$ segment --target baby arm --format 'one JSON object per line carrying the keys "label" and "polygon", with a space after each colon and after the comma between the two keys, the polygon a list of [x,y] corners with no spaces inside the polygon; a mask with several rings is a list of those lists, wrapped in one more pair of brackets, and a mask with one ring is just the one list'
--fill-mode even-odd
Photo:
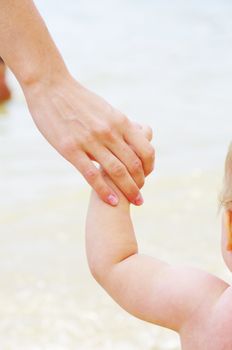
{"label": "baby arm", "polygon": [[114,187],[120,199],[119,205],[114,208],[102,202],[94,192],[92,193],[88,212],[86,231],[86,243],[87,255],[90,269],[94,277],[98,282],[112,297],[119,304],[130,313],[139,318],[152,323],[178,331],[192,319],[201,319],[206,315],[210,308],[227,286],[223,281],[209,274],[197,269],[170,265],[155,258],[139,254],[130,214],[128,200]]}

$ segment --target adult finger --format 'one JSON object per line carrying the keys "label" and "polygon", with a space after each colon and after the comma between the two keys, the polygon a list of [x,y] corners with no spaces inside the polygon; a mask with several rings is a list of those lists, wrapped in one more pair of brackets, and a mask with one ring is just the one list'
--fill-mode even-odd
{"label": "adult finger", "polygon": [[103,146],[96,146],[92,148],[93,150],[93,156],[116,185],[130,202],[136,205],[140,205],[143,203],[143,199],[138,187],[129,173],[125,165],[111,152],[106,148],[101,147]]}
{"label": "adult finger", "polygon": [[118,197],[115,192],[111,189],[104,179],[104,178],[101,172],[83,151],[76,156],[76,159],[74,163],[76,167],[84,177],[86,180],[99,196],[103,201],[115,207],[118,203]]}
{"label": "adult finger", "polygon": [[143,124],[145,125],[143,125],[136,122],[133,122],[133,124],[137,129],[141,131],[148,141],[151,142],[153,138],[153,133],[152,128],[148,125]]}
{"label": "adult finger", "polygon": [[147,125],[143,125],[141,131],[148,141],[151,142],[153,138],[153,132],[151,127]]}
{"label": "adult finger", "polygon": [[150,173],[151,173],[154,167],[155,156],[155,152],[153,147],[148,140],[144,135],[138,128],[134,127],[132,127],[124,136],[125,141],[129,144],[136,153],[142,162],[145,175],[146,176]]}
{"label": "adult finger", "polygon": [[142,188],[144,184],[145,178],[142,162],[141,161],[137,155],[128,144],[123,141],[119,141],[117,142],[112,142],[108,147],[109,150],[125,165],[129,173],[139,188]]}

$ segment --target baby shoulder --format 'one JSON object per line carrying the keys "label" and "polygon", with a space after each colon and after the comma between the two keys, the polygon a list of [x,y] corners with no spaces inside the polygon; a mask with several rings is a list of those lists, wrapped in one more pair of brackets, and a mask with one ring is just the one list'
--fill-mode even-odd
{"label": "baby shoulder", "polygon": [[[219,296],[215,300],[212,304],[208,304],[208,308],[203,305],[195,319],[192,320],[191,324],[189,324],[182,334],[182,348],[190,350],[193,349],[206,350],[204,349],[217,350],[232,350],[232,334],[231,330],[232,318],[232,287],[225,284],[225,288]],[[207,298],[205,304],[207,306]]]}
{"label": "baby shoulder", "polygon": [[206,325],[206,332],[207,338],[206,340],[210,346],[210,349],[215,350],[232,350],[232,334],[231,330],[232,320],[232,286],[228,286],[213,306],[211,311],[208,316],[208,321]]}

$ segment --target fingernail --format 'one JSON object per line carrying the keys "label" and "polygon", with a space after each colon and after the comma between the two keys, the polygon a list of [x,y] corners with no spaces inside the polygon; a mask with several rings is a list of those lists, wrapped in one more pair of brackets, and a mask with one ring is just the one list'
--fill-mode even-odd
{"label": "fingernail", "polygon": [[141,194],[139,194],[136,198],[134,202],[137,206],[138,204],[138,206],[143,204],[144,202],[143,198]]}
{"label": "fingernail", "polygon": [[114,195],[112,195],[112,194],[108,196],[108,200],[109,204],[114,205],[112,206],[116,206],[118,203],[118,197]]}

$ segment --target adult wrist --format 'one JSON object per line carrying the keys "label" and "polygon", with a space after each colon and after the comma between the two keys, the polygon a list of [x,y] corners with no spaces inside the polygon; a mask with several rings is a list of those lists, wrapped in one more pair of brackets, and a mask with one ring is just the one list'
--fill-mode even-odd
{"label": "adult wrist", "polygon": [[69,72],[62,60],[58,65],[54,62],[44,62],[40,64],[35,65],[35,67],[26,67],[21,74],[17,77],[22,89],[26,92],[29,90],[38,88],[42,86],[51,86],[56,84],[63,79],[70,76]]}

